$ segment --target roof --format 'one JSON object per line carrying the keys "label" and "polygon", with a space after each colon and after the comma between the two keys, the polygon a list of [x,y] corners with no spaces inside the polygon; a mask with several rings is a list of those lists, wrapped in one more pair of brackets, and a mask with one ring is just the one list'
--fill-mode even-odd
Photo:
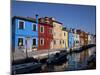
{"label": "roof", "polygon": [[[23,21],[28,21],[36,23],[36,19],[28,17],[15,16],[13,17],[12,18],[12,23],[14,23],[14,20],[16,19],[25,20]],[[62,25],[64,23],[59,22],[55,20],[52,20],[52,22],[54,22],[58,23]],[[38,23],[41,24],[46,24],[44,23]],[[40,19],[40,18],[39,17],[39,19]],[[51,26],[52,26],[52,25],[51,24]]]}
{"label": "roof", "polygon": [[62,25],[64,23],[59,22],[55,20],[52,21],[58,23]]}
{"label": "roof", "polygon": [[53,25],[44,23],[38,23],[41,25],[47,25],[53,27]]}
{"label": "roof", "polygon": [[27,17],[28,18],[18,16],[14,16],[12,19],[13,20],[15,19],[19,19],[32,22],[36,23],[36,19],[29,18]]}

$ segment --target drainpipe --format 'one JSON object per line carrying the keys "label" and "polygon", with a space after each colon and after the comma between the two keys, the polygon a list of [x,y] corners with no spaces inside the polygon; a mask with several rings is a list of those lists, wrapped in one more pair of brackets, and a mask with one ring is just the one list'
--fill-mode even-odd
{"label": "drainpipe", "polygon": [[[37,13],[35,16],[36,17],[36,21],[37,27],[36,26],[37,33],[38,35],[36,36],[38,37],[39,34],[38,33],[38,15]],[[36,47],[37,47],[38,50],[38,42]],[[38,39],[39,41],[39,38]]]}
{"label": "drainpipe", "polygon": [[36,22],[38,25],[38,14],[36,14]]}

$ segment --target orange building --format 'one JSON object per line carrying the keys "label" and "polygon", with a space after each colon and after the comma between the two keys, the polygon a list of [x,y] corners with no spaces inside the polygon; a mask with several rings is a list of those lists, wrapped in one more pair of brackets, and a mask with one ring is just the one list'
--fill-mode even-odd
{"label": "orange building", "polygon": [[[79,30],[77,30],[78,35],[79,33],[80,41],[80,46],[84,46],[88,45],[88,34],[86,32]],[[88,50],[84,50],[84,51],[80,53],[80,62],[81,62],[86,58],[88,57]]]}

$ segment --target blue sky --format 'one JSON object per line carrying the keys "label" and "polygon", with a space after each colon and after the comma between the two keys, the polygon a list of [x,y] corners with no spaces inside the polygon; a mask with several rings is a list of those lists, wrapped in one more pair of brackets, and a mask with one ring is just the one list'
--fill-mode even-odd
{"label": "blue sky", "polygon": [[35,17],[35,14],[38,14],[40,18],[41,17],[43,16],[43,17],[47,16],[49,17],[53,17],[58,21],[62,23],[63,23],[64,26],[67,26],[67,28],[72,28],[81,29],[87,32],[89,32],[95,34],[96,20],[96,7],[94,6],[78,5],[64,4],[48,3],[31,2],[20,1],[13,1],[12,4],[11,9],[12,7],[12,16],[16,16],[31,17]]}

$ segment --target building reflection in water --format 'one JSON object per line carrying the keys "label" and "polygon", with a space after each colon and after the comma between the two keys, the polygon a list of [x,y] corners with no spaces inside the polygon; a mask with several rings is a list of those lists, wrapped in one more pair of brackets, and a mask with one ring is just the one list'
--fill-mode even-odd
{"label": "building reflection in water", "polygon": [[[83,52],[80,52],[80,53],[73,53],[68,55],[67,57],[68,58],[68,61],[66,61],[61,64],[58,65],[52,65],[52,64],[47,65],[47,64],[43,64],[41,72],[57,72],[57,71],[71,71],[72,70],[74,71],[74,70],[84,70],[87,69],[88,66],[88,62],[87,62],[88,59],[91,55],[93,55],[94,52],[95,52],[96,48],[95,47],[83,51]],[[92,52],[89,52],[91,50]],[[88,52],[88,53],[87,53]]]}

